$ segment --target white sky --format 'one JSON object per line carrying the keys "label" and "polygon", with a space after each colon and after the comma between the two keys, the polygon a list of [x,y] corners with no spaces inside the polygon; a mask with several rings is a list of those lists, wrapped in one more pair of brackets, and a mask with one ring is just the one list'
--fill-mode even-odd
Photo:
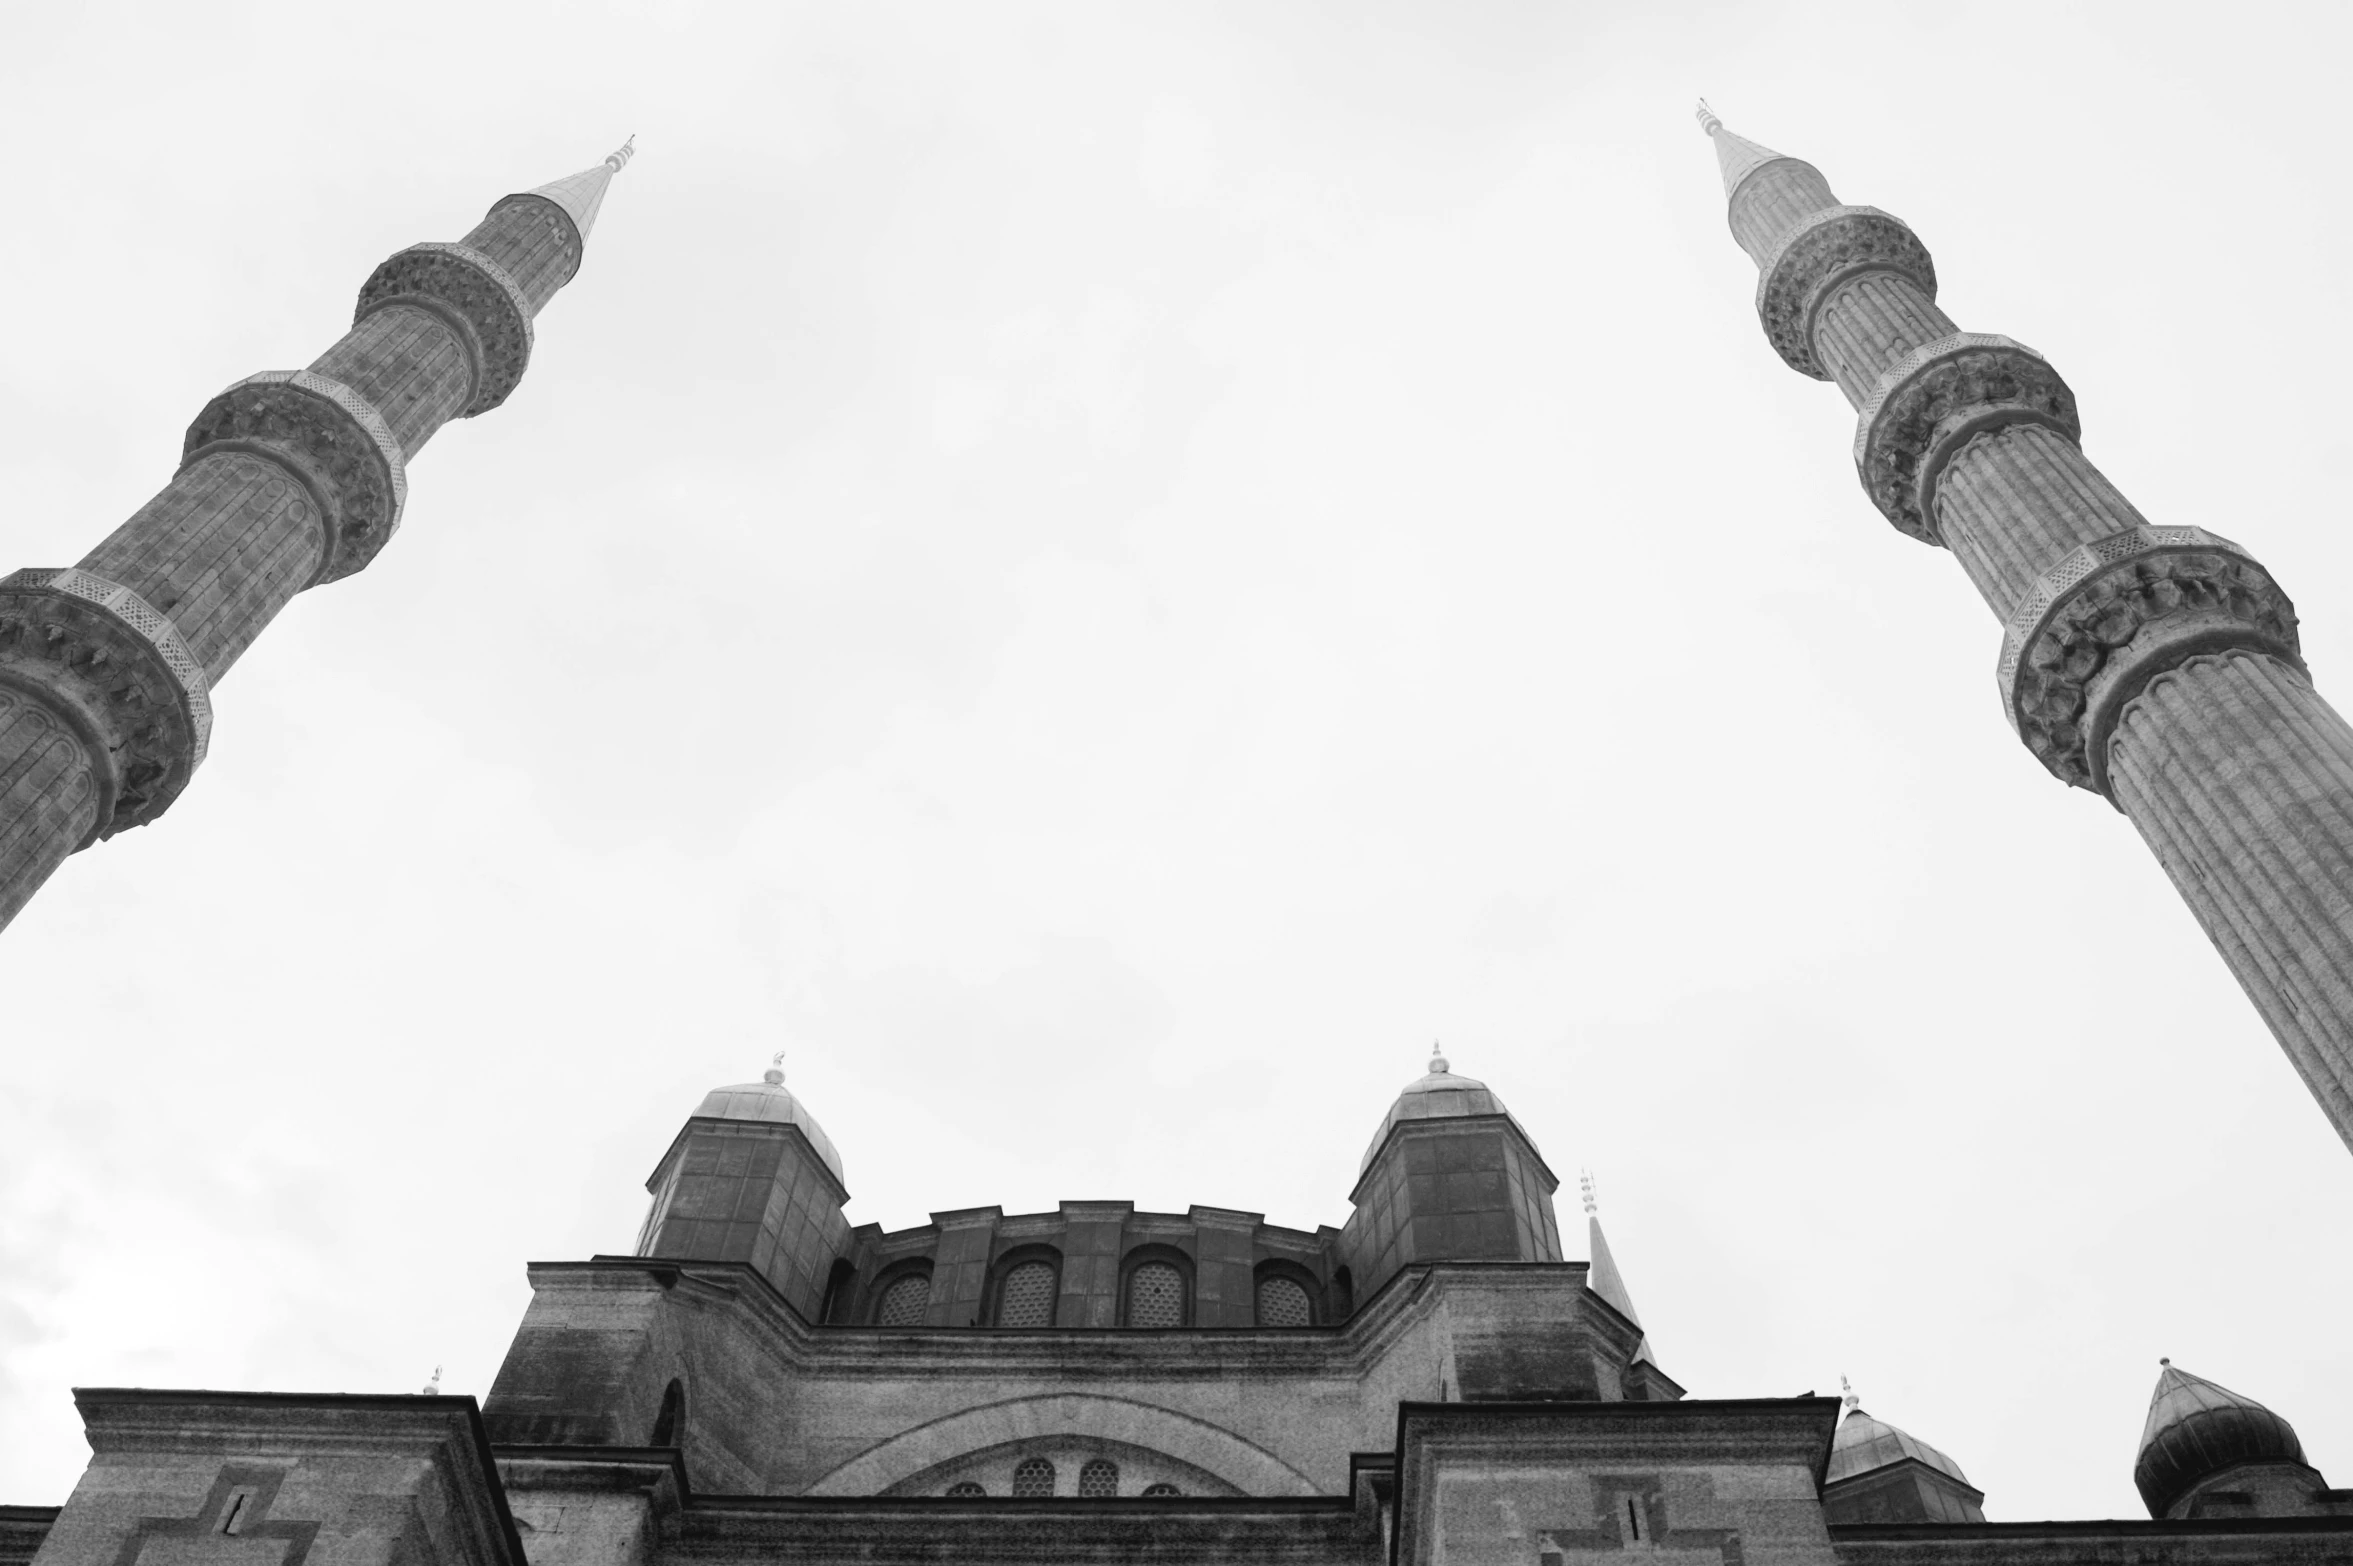
{"label": "white sky", "polygon": [[2001,1518],[2140,1514],[2128,1473],[2160,1353],[2278,1408],[2335,1483],[2353,1483],[2353,1164],[2123,818],[2042,774],[1998,716],[1995,625],[1952,560],[1895,534],[1854,483],[1849,409],[1768,350],[1691,98],[1917,227],[1955,317],[2042,348],[2078,390],[2091,454],[2151,516],[2239,537],[2298,595],[2321,687],[2353,700],[2353,538],[2342,525],[2348,304],[2344,140],[2348,12],[2336,6],[1116,6],[434,5],[9,7],[0,21],[12,349],[0,364],[1,566],[69,564],[167,479],[187,420],[229,380],[315,358],[379,258],[641,138],[514,399],[420,455],[403,533],[365,575],[300,598],[221,686],[212,758],[168,818],[74,859],[0,941],[0,1500],[61,1501],[84,1461],[69,1385],[262,1388],[486,1391],[527,1297],[522,1264],[629,1248],[652,1164],[706,1087],[755,1076],[773,1049],[845,1154],[857,1222],[1108,1197],[1338,1225],[1362,1145],[1433,1039],[1508,1100],[1567,1183],[1595,1168],[1613,1243],[1666,1368],[1699,1396],[1789,1395],[1852,1377],[1870,1409],[1954,1454]]}

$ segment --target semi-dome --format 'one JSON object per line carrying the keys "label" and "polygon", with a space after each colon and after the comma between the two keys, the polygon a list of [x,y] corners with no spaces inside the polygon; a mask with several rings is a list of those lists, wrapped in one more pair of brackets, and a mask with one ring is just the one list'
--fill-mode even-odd
{"label": "semi-dome", "polygon": [[1829,1484],[1876,1471],[1910,1458],[1966,1486],[1969,1482],[1959,1466],[1944,1453],[1898,1428],[1868,1415],[1859,1406],[1851,1408],[1835,1433],[1823,1483]]}
{"label": "semi-dome", "polygon": [[2162,1361],[2134,1471],[2135,1484],[2154,1518],[2162,1518],[2201,1481],[2225,1468],[2256,1462],[2306,1463],[2299,1439],[2288,1422],[2257,1402]]}
{"label": "semi-dome", "polygon": [[720,1087],[709,1092],[695,1112],[696,1117],[788,1124],[798,1126],[828,1170],[846,1188],[847,1182],[838,1152],[816,1120],[784,1084],[783,1071],[772,1066],[761,1081]]}
{"label": "semi-dome", "polygon": [[1367,1170],[1397,1124],[1411,1120],[1503,1115],[1526,1135],[1495,1093],[1480,1081],[1452,1073],[1448,1059],[1433,1051],[1426,1076],[1406,1086],[1393,1104],[1360,1162],[1360,1176]]}

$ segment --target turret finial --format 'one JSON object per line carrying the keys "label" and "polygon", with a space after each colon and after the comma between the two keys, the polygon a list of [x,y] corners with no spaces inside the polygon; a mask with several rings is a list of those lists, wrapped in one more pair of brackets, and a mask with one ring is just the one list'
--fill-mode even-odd
{"label": "turret finial", "polygon": [[1441,1052],[1440,1041],[1433,1040],[1428,1070],[1429,1074],[1448,1074],[1450,1070],[1450,1062]]}
{"label": "turret finial", "polygon": [[430,1396],[441,1396],[440,1382],[443,1372],[443,1366],[437,1364],[427,1385],[421,1391],[419,1395]]}
{"label": "turret finial", "polygon": [[763,1080],[770,1085],[781,1085],[784,1080],[784,1074],[781,1068],[786,1052],[780,1049],[773,1055],[770,1068],[764,1073]]}
{"label": "turret finial", "polygon": [[1590,1169],[1580,1170],[1580,1185],[1584,1210],[1589,1215],[1597,1215],[1596,1182]]}
{"label": "turret finial", "polygon": [[1844,1410],[1851,1413],[1859,1408],[1860,1400],[1847,1377],[1842,1373],[1840,1380],[1842,1391],[1842,1403]]}
{"label": "turret finial", "polygon": [[1713,137],[1722,127],[1723,122],[1714,112],[1705,99],[1700,98],[1697,105],[1696,116],[1703,133]]}

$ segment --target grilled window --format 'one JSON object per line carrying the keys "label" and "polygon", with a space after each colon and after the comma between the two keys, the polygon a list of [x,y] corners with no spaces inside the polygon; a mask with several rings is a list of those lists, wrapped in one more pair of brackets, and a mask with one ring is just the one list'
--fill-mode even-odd
{"label": "grilled window", "polygon": [[1052,1263],[1044,1260],[1032,1260],[1019,1263],[1006,1274],[1000,1287],[996,1323],[1002,1327],[1045,1327],[1053,1325],[1055,1304],[1056,1270]]}
{"label": "grilled window", "polygon": [[1143,1498],[1165,1498],[1181,1496],[1182,1492],[1176,1485],[1166,1482],[1156,1482],[1147,1486],[1141,1493]]}
{"label": "grilled window", "polygon": [[1307,1290],[1295,1279],[1277,1274],[1260,1278],[1256,1290],[1256,1316],[1258,1326],[1279,1328],[1306,1327],[1313,1324],[1312,1304]]}
{"label": "grilled window", "polygon": [[1141,1263],[1130,1272],[1128,1284],[1127,1325],[1140,1328],[1170,1328],[1183,1326],[1185,1314],[1185,1281],[1181,1270],[1172,1263],[1154,1260]]}
{"label": "grilled window", "polygon": [[886,1286],[877,1305],[874,1318],[877,1325],[888,1327],[906,1327],[920,1325],[926,1313],[930,1295],[930,1278],[928,1272],[912,1272],[901,1276]]}
{"label": "grilled window", "polygon": [[1042,1458],[1031,1458],[1021,1462],[1013,1472],[1012,1495],[1017,1498],[1051,1497],[1055,1493],[1056,1471],[1052,1462]]}
{"label": "grilled window", "polygon": [[1081,1498],[1108,1498],[1118,1496],[1119,1469],[1115,1463],[1104,1459],[1087,1460],[1081,1469],[1078,1492]]}
{"label": "grilled window", "polygon": [[986,1496],[986,1489],[978,1482],[966,1480],[957,1482],[949,1486],[945,1493],[948,1498],[969,1498]]}

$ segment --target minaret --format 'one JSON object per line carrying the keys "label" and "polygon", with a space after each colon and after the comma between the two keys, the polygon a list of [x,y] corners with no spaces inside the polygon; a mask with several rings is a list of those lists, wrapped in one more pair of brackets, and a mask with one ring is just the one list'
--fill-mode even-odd
{"label": "minaret", "polygon": [[297,592],[362,571],[398,526],[406,493],[405,465],[444,422],[494,409],[512,392],[530,360],[534,317],[575,274],[608,183],[634,154],[627,144],[596,166],[527,193],[504,197],[460,243],[418,243],[383,262],[360,290],[352,329],[306,370],[263,372],[233,384],[207,404],[187,431],[180,468],[166,487],[73,567],[22,569],[0,580],[0,925],[5,925],[72,851],[155,818],[173,803],[205,756],[212,720],[209,690]]}
{"label": "minaret", "polygon": [[1756,306],[1768,340],[1793,370],[1836,383],[1860,413],[1853,453],[1864,491],[1901,534],[1952,551],[2004,628],[1996,672],[2003,712],[2031,753],[2060,781],[2101,794],[2133,821],[2341,1134],[2353,1145],[2353,728],[2315,692],[2300,658],[2294,609],[2284,591],[2240,545],[2196,526],[2154,526],[2083,456],[2074,394],[2040,354],[2004,336],[1961,331],[1935,304],[1937,281],[1929,254],[1903,222],[1872,207],[1841,205],[1815,168],[1729,133],[1703,102],[1699,121],[1718,149],[1734,236],[1760,268]]}

